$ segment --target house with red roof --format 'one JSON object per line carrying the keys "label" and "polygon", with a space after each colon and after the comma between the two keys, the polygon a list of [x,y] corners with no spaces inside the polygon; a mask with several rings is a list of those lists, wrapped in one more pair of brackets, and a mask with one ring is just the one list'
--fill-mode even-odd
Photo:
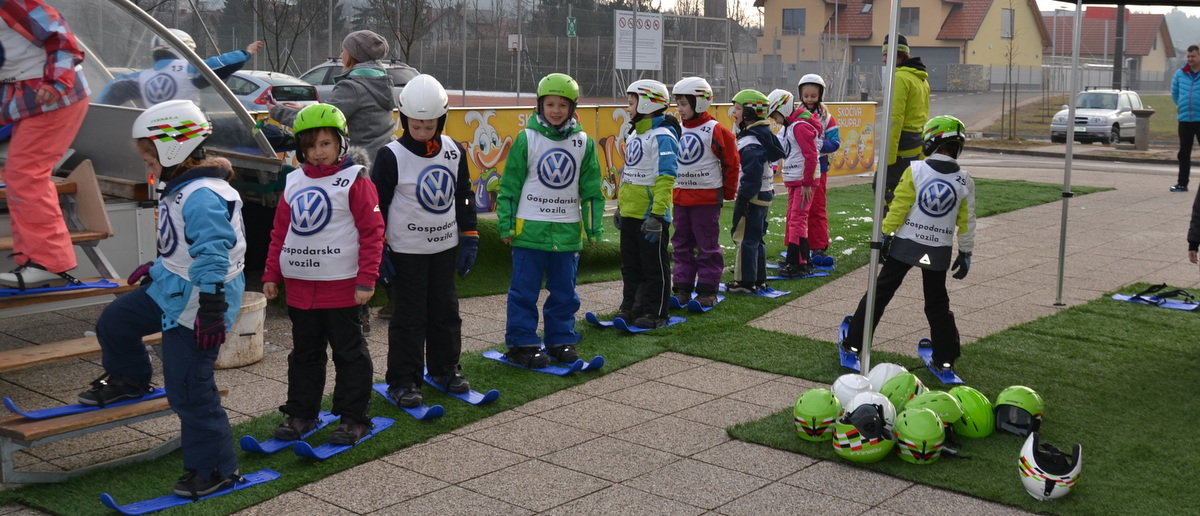
{"label": "house with red roof", "polygon": [[[1050,46],[1050,39],[1035,0],[905,0],[899,11],[899,33],[907,37],[912,55],[921,57],[930,75],[929,82],[933,90],[977,90],[1005,82],[1039,84],[1044,47]],[[782,84],[805,73],[838,74],[844,68],[846,77],[868,76],[877,81],[882,63],[881,52],[883,38],[890,30],[890,2],[874,2],[870,0],[757,0],[755,4],[762,9],[764,23],[758,49],[767,75],[777,68],[780,72],[774,79]],[[1017,69],[1015,76],[1008,74],[1009,69]]]}
{"label": "house with red roof", "polygon": [[[1134,89],[1156,86],[1163,83],[1169,84],[1174,70],[1167,70],[1167,59],[1177,56],[1164,14],[1132,13],[1126,10],[1123,72],[1127,78],[1123,83]],[[1111,69],[1116,43],[1116,7],[1088,6],[1081,20],[1079,56],[1084,66],[1091,66],[1104,69],[1108,79],[1099,83],[1106,86],[1111,84]],[[1056,11],[1043,13],[1043,19],[1051,38],[1047,46],[1042,49],[1048,65],[1059,67],[1069,66],[1072,53],[1074,20],[1073,11]]]}

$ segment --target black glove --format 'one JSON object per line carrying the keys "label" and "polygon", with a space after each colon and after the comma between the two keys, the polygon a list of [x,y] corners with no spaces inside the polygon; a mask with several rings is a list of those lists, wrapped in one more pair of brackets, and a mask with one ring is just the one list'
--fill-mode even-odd
{"label": "black glove", "polygon": [[881,259],[887,257],[890,253],[890,249],[894,236],[885,234],[881,238],[880,255]]}
{"label": "black glove", "polygon": [[140,285],[148,285],[153,281],[148,272],[155,262],[151,261],[141,265],[128,276],[127,283],[129,286],[139,282],[140,279]]}
{"label": "black glove", "polygon": [[652,243],[657,242],[663,235],[666,223],[664,218],[656,215],[650,215],[642,224],[640,229],[646,240]]}
{"label": "black glove", "polygon": [[203,292],[199,294],[199,306],[194,325],[197,347],[202,350],[209,350],[219,347],[225,340],[226,334],[225,313],[228,309],[228,304],[225,300],[223,286],[219,286],[216,293],[211,294]]}
{"label": "black glove", "polygon": [[614,212],[613,219],[613,225],[618,231],[621,230],[622,220],[621,222],[622,217],[620,213],[619,209]]}
{"label": "black glove", "polygon": [[951,268],[952,271],[958,271],[953,274],[953,278],[960,280],[965,278],[970,270],[972,253],[965,253],[960,251],[957,256]]}

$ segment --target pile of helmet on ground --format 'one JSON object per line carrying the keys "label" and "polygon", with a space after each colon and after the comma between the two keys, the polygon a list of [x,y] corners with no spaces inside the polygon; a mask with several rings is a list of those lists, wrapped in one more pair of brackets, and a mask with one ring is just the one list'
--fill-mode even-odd
{"label": "pile of helmet on ground", "polygon": [[1017,462],[1021,479],[1027,492],[1036,499],[1045,501],[1064,497],[1077,482],[1081,465],[1081,446],[1076,444],[1069,455],[1048,444],[1040,443],[1038,433],[1045,406],[1040,394],[1025,386],[1011,386],[1000,392],[994,404],[979,390],[962,384],[947,391],[929,390],[919,378],[899,364],[881,363],[872,368],[868,375],[848,374],[838,377],[830,389],[816,388],[807,390],[797,399],[793,412],[796,432],[801,439],[814,442],[831,442],[838,457],[857,463],[875,463],[893,453],[906,462],[919,465],[934,464],[944,454],[957,456],[962,442],[959,437],[974,439],[985,438],[997,430],[1026,437]]}

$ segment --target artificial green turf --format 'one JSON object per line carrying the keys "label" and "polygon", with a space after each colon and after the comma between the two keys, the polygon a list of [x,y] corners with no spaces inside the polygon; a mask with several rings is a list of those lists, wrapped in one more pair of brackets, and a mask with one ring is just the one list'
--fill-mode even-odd
{"label": "artificial green turf", "polygon": [[[962,373],[972,385],[993,399],[1005,387],[1019,384],[1031,387],[1044,397],[1046,408],[1040,433],[1042,440],[1068,452],[1073,444],[1082,444],[1083,465],[1078,483],[1067,497],[1051,502],[1037,502],[1024,491],[1016,465],[1024,439],[1000,432],[983,439],[963,439],[961,451],[968,459],[942,458],[932,465],[916,466],[891,456],[878,463],[859,467],[1040,512],[1072,515],[1115,514],[1194,514],[1200,511],[1200,492],[1196,492],[1190,466],[1200,461],[1200,450],[1188,444],[1200,403],[1194,395],[1200,358],[1194,345],[1200,326],[1198,314],[1112,300],[1106,297],[991,335],[965,347]],[[849,464],[836,456],[830,443],[813,443],[797,438],[790,408],[760,420],[737,425],[729,430],[735,438]],[[931,388],[946,389],[921,366],[918,375]],[[1147,285],[1133,285],[1120,291],[1135,294]],[[900,362],[913,367],[915,359]]]}
{"label": "artificial green turf", "polygon": [[[873,202],[868,185],[857,185],[829,190],[828,208],[831,234],[836,240],[831,248],[837,259],[837,269],[827,278],[772,282],[777,288],[794,291],[792,295],[777,299],[733,295],[717,309],[701,316],[689,314],[689,322],[635,337],[613,330],[602,330],[583,323],[578,328],[585,337],[579,348],[583,355],[603,354],[607,362],[603,370],[562,377],[524,371],[468,353],[461,358],[464,372],[477,390],[499,389],[502,394],[498,402],[476,408],[426,388],[427,404],[441,404],[447,409],[444,418],[420,423],[381,399],[374,399],[372,415],[395,418],[398,424],[351,450],[326,461],[316,462],[296,457],[287,449],[269,457],[239,452],[242,471],[251,472],[266,467],[282,472],[281,479],[240,492],[174,510],[178,514],[227,514],[327,476],[568,387],[579,384],[670,349],[752,368],[829,383],[841,374],[828,342],[752,328],[745,323],[867,262],[867,237],[871,228],[869,208]],[[0,503],[17,502],[60,514],[109,514],[97,500],[101,491],[111,493],[119,503],[128,503],[164,495],[181,471],[178,451],[158,460],[99,471],[54,485],[36,485],[0,492]],[[977,213],[982,217],[1061,199],[1058,185],[979,179],[977,183]],[[490,234],[481,223],[481,260],[472,276],[481,270],[503,278],[501,292],[507,289],[508,262],[504,252],[484,254],[483,249],[501,250],[493,225]],[[281,416],[270,413],[233,427],[235,439],[248,434],[267,439]],[[783,247],[778,235],[779,223],[773,221],[768,247],[773,256]],[[915,359],[877,351],[876,359],[917,366]],[[619,272],[615,263],[608,268],[580,273],[618,278]],[[771,218],[782,217],[786,199],[781,197],[772,205]],[[330,429],[309,439],[312,443],[324,442]],[[728,227],[731,209],[728,205],[722,214],[724,227]],[[1076,188],[1076,193],[1085,194],[1100,189]],[[722,245],[731,246],[725,233]],[[607,231],[609,239],[617,232]]]}

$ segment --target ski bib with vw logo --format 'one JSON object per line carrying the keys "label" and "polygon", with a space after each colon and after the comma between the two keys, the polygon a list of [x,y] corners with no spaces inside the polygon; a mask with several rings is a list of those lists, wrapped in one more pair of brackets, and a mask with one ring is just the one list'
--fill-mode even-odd
{"label": "ski bib with vw logo", "polygon": [[446,135],[441,135],[441,150],[438,155],[428,158],[415,155],[407,150],[396,140],[386,145],[396,157],[398,168],[396,190],[388,211],[386,234],[389,245],[393,251],[410,254],[434,254],[457,246],[458,240],[455,205],[456,197],[457,173],[462,158],[458,144]]}
{"label": "ski bib with vw logo", "polygon": [[236,246],[228,250],[229,258],[229,267],[224,281],[231,281],[241,273],[244,267],[245,243],[244,227],[241,210],[242,202],[238,193],[224,180],[213,178],[201,178],[189,182],[173,195],[160,200],[159,207],[157,246],[163,264],[169,271],[191,282],[189,270],[194,261],[189,251],[189,244],[186,240],[186,222],[183,218],[183,208],[193,193],[202,188],[206,188],[214,192],[229,204],[233,205],[230,222],[237,235]]}
{"label": "ski bib with vw logo", "polygon": [[712,189],[721,187],[723,183],[719,159],[711,150],[712,146],[713,131],[717,125],[717,120],[712,120],[693,128],[684,127],[679,142],[680,149],[678,159],[678,166],[675,187],[679,189]]}
{"label": "ski bib with vw logo", "polygon": [[281,273],[288,278],[319,281],[339,280],[356,277],[358,272],[359,236],[350,208],[349,191],[363,167],[356,164],[328,177],[311,178],[300,172],[288,175],[284,195],[290,210],[291,223],[285,237],[279,260]]}
{"label": "ski bib with vw logo", "polygon": [[[946,270],[949,266],[960,205],[968,198],[969,192],[964,171],[947,174],[937,172],[923,161],[916,161],[911,164],[911,175],[915,191],[914,206],[910,209],[906,219],[896,232],[897,241],[893,243],[892,254],[906,263],[933,270]],[[911,250],[906,242],[916,244]]]}
{"label": "ski bib with vw logo", "polygon": [[194,86],[188,72],[188,62],[176,59],[170,61],[163,66],[145,70],[139,73],[138,78],[139,86],[145,107],[176,99],[190,100],[198,103],[200,99],[199,89]]}
{"label": "ski bib with vw logo", "polygon": [[[773,176],[774,172],[768,164],[764,163],[761,180],[760,192],[773,190]],[[747,147],[754,145],[762,146],[754,135],[748,135],[737,140],[737,147],[740,153]],[[743,174],[746,172],[743,170]]]}
{"label": "ski bib with vw logo", "polygon": [[630,134],[626,136],[626,153],[621,182],[641,186],[654,186],[658,173],[658,160],[659,148],[657,136],[664,135],[674,137],[673,133],[665,127],[658,127],[641,134]]}
{"label": "ski bib with vw logo", "polygon": [[[803,171],[805,164],[805,160],[800,145],[797,141],[794,128],[796,123],[806,123],[804,122],[795,122],[783,128],[778,136],[787,154],[783,161],[781,169],[782,179],[786,182],[799,181],[803,181]],[[821,174],[819,165],[814,168],[814,179],[819,178]],[[814,136],[814,143],[816,139]]]}
{"label": "ski bib with vw logo", "polygon": [[529,157],[533,157],[528,163],[528,169],[516,215],[519,219],[550,222],[574,223],[581,221],[578,186],[580,168],[586,148],[587,138],[585,133],[579,132],[562,141],[554,141],[530,129],[525,129]]}

